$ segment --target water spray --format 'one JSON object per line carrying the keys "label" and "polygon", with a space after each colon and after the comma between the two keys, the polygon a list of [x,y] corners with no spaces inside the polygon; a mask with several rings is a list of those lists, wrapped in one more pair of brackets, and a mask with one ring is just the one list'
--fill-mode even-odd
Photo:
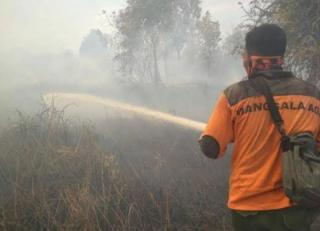
{"label": "water spray", "polygon": [[206,125],[206,124],[198,121],[192,120],[182,117],[177,116],[170,114],[150,109],[144,107],[138,106],[133,105],[119,101],[113,100],[112,99],[99,97],[87,94],[69,93],[50,93],[43,96],[46,103],[50,103],[52,99],[59,98],[88,102],[101,105],[130,113],[136,114],[141,116],[148,117],[167,122],[195,130],[202,131]]}

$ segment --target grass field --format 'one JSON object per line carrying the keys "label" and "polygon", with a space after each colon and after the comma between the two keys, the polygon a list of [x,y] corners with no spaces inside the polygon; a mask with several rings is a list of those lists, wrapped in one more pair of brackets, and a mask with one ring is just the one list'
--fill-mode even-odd
{"label": "grass field", "polygon": [[187,129],[176,129],[169,125],[139,119],[111,120],[98,126],[88,122],[84,123],[67,119],[64,112],[51,107],[44,107],[39,114],[32,116],[21,115],[15,123],[7,124],[0,137],[0,230],[230,230],[228,212],[224,209],[226,182],[226,174],[223,173],[221,164],[213,166],[214,162],[209,162],[199,154],[196,145],[197,134]]}

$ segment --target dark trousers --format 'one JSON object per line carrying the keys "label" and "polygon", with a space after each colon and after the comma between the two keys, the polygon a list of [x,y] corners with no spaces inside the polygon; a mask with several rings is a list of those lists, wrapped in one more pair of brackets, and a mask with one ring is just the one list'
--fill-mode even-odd
{"label": "dark trousers", "polygon": [[319,209],[306,209],[298,207],[291,207],[287,208],[278,210],[266,211],[238,211],[232,210],[232,219],[234,231],[309,231],[313,222],[318,214]]}

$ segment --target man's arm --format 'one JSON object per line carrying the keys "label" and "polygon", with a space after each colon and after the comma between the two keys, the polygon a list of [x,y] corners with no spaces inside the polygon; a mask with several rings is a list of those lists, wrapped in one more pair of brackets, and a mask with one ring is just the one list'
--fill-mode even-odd
{"label": "man's arm", "polygon": [[233,139],[233,125],[231,117],[231,110],[226,96],[223,93],[219,98],[213,111],[211,115],[208,123],[199,141],[200,146],[201,150],[207,157],[215,159],[221,157],[225,151],[228,143],[230,143]]}
{"label": "man's arm", "polygon": [[202,153],[208,157],[209,158],[215,159],[217,158],[220,151],[220,146],[218,142],[212,137],[207,135],[204,135],[199,141],[199,143]]}

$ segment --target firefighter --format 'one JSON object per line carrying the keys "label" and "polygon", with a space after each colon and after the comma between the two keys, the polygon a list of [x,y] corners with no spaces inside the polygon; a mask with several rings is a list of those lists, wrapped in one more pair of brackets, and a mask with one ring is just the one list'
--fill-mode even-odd
{"label": "firefighter", "polygon": [[317,209],[308,209],[297,206],[285,195],[282,185],[282,160],[280,142],[281,136],[273,122],[264,96],[255,90],[250,83],[252,77],[262,78],[271,90],[284,122],[284,128],[288,135],[300,132],[310,132],[320,142],[320,93],[316,86],[296,77],[291,72],[283,70],[284,58],[287,42],[286,34],[279,26],[272,24],[264,24],[254,28],[246,34],[245,43],[245,50],[243,56],[243,65],[249,77],[226,88],[219,97],[205,129],[199,141],[202,152],[208,157],[214,159],[220,158],[225,154],[228,143],[233,143],[229,189],[228,206],[231,211],[234,231],[280,231],[285,230],[308,231],[317,214]]}

